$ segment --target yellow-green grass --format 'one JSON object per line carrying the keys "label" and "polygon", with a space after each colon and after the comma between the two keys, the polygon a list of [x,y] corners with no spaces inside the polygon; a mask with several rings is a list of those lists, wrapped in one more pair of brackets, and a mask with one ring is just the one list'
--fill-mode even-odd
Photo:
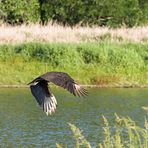
{"label": "yellow-green grass", "polygon": [[27,83],[37,76],[44,73],[48,71],[63,71],[67,72],[82,84],[91,84],[102,85],[117,84],[122,85],[126,84],[135,85],[148,85],[148,44],[132,43],[118,43],[105,40],[100,42],[88,43],[36,43],[38,42],[19,44],[14,45],[6,44],[0,45],[0,84],[25,84]]}
{"label": "yellow-green grass", "polygon": [[[102,128],[101,133],[102,137],[100,141],[96,142],[96,145],[91,146],[91,144],[85,137],[82,133],[82,131],[73,124],[68,123],[71,129],[75,142],[74,148],[89,148],[93,147],[102,148],[147,148],[148,146],[148,123],[146,119],[143,127],[138,126],[135,122],[128,117],[128,118],[123,117],[119,117],[119,116],[115,114],[115,118],[113,123],[111,124],[103,115],[103,119],[104,125]],[[57,146],[57,148],[64,148],[69,147],[62,144],[56,144]],[[100,140],[100,134],[98,133],[99,134],[94,137],[99,137]]]}

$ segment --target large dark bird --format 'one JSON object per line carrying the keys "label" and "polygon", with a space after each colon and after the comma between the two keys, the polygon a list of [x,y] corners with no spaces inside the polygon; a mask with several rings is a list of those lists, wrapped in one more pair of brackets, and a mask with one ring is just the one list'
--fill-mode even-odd
{"label": "large dark bird", "polygon": [[54,111],[55,113],[56,105],[57,107],[57,102],[55,97],[52,93],[50,89],[48,89],[48,82],[51,82],[66,89],[75,96],[83,96],[87,94],[87,91],[81,86],[74,81],[67,73],[61,72],[48,72],[38,77],[31,82],[28,84],[30,84],[30,88],[33,95],[37,101],[39,105],[43,108],[43,110],[47,115],[49,114],[51,115]]}

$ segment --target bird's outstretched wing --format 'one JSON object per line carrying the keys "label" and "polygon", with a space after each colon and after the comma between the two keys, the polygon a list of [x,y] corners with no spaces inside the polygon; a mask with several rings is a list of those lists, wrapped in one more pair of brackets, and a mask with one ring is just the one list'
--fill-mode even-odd
{"label": "bird's outstretched wing", "polygon": [[38,103],[43,109],[43,110],[47,115],[53,113],[51,112],[55,112],[56,107],[57,103],[56,99],[52,93],[48,90],[48,85],[46,81],[42,82],[44,81],[40,81],[40,82],[35,83],[37,84],[31,84],[30,87],[31,91],[33,95],[36,99]]}
{"label": "bird's outstretched wing", "polygon": [[49,73],[45,73],[45,74],[40,76],[39,79],[43,79],[45,80],[53,83],[64,88],[65,89],[66,89],[75,96],[83,96],[87,95],[87,91],[81,86],[74,81],[67,73],[59,72],[47,72]]}

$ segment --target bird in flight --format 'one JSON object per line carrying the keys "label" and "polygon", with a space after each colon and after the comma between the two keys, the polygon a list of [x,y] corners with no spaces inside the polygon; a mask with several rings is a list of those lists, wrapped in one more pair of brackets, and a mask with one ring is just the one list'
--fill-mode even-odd
{"label": "bird in flight", "polygon": [[39,105],[43,108],[43,110],[47,115],[51,115],[55,110],[57,105],[57,101],[55,97],[52,93],[49,87],[48,86],[48,82],[51,82],[55,84],[56,85],[63,87],[65,89],[66,89],[75,96],[79,96],[79,97],[87,95],[87,93],[86,89],[85,89],[74,81],[67,73],[61,72],[48,72],[36,78],[32,81],[29,83],[31,91],[33,95],[37,101]]}

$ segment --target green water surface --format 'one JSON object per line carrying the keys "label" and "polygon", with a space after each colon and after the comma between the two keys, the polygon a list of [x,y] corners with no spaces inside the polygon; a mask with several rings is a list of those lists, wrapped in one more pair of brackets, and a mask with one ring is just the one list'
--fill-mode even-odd
{"label": "green water surface", "polygon": [[111,125],[114,118],[114,113],[123,116],[128,116],[135,120],[138,125],[143,126],[144,120],[148,115],[146,111],[142,108],[143,106],[148,107],[148,88],[137,89],[139,88],[105,88],[89,89],[89,95],[85,98],[81,98],[75,97],[66,91],[60,88],[51,88],[58,102],[58,106],[56,112],[51,116],[46,116],[38,106],[36,101],[31,94],[29,88],[0,88],[0,147],[28,147],[56,147],[56,143],[67,145],[69,147],[73,147],[74,141],[68,122],[74,124],[82,130],[86,138],[92,145],[96,145],[101,139],[101,131],[103,126],[102,119],[103,114],[109,121]]}

